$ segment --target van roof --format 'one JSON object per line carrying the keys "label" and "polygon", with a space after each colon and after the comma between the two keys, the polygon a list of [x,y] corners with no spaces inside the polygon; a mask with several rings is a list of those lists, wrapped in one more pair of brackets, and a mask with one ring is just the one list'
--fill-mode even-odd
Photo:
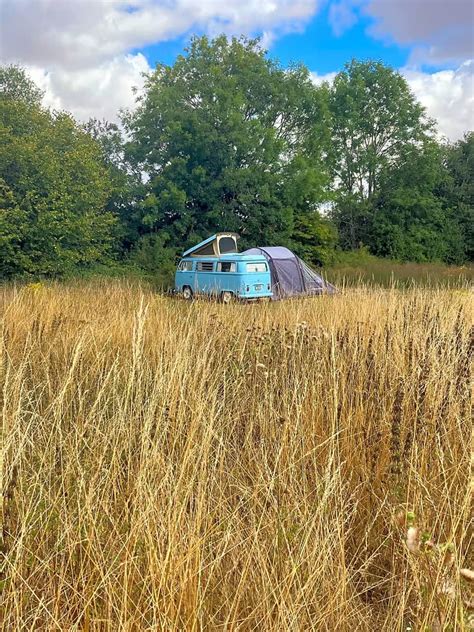
{"label": "van roof", "polygon": [[[221,232],[215,234],[200,242],[191,248],[185,251],[182,256],[184,257],[196,252],[200,250],[210,243],[216,242],[215,246],[215,252],[219,252],[218,245],[220,238],[229,238],[233,240],[235,245],[235,250],[237,250],[237,241],[240,237],[237,233],[229,232]],[[202,256],[208,256],[206,255],[199,255]]]}
{"label": "van roof", "polygon": [[217,260],[257,261],[268,261],[264,255],[257,255],[259,254],[252,255],[240,253],[228,253],[230,254],[214,255],[210,255],[195,257],[192,256],[192,254],[182,256],[182,259],[197,260],[201,261],[210,260],[212,261]]}

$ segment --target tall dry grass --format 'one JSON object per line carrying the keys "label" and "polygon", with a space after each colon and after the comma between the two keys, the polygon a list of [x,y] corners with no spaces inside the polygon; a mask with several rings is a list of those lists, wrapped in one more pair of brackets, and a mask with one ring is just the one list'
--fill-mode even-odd
{"label": "tall dry grass", "polygon": [[429,290],[350,290],[338,296],[262,305],[220,305],[205,301],[189,304],[121,284],[99,284],[77,287],[0,288],[2,323],[2,412],[3,570],[1,601],[3,630],[331,630],[462,630],[468,627],[469,595],[460,568],[469,566],[470,468],[471,445],[469,359],[472,299],[467,291]]}

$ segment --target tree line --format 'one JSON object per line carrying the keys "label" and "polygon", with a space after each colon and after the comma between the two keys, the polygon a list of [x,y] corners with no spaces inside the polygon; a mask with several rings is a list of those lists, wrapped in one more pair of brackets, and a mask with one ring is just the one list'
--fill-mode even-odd
{"label": "tree line", "polygon": [[178,253],[217,231],[237,231],[244,246],[285,244],[314,265],[330,265],[342,251],[363,248],[375,255],[403,261],[440,261],[459,265],[474,258],[473,163],[474,133],[453,144],[437,141],[435,124],[416,100],[403,76],[378,61],[350,61],[331,84],[315,85],[307,68],[301,63],[284,68],[261,48],[258,40],[220,37],[196,37],[172,65],[158,64],[136,96],[136,108],[120,113],[120,125],[92,119],[84,125],[65,112],[52,111],[42,105],[43,94],[19,66],[0,67],[0,278],[70,275],[97,269],[136,269],[164,275],[173,268]]}

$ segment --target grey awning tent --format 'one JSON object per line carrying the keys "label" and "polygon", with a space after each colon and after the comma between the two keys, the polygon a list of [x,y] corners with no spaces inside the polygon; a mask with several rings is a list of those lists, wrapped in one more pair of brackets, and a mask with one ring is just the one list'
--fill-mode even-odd
{"label": "grey awning tent", "polygon": [[290,250],[284,247],[259,247],[252,248],[242,253],[246,255],[251,254],[263,254],[267,259],[269,263],[272,280],[272,290],[274,294],[274,299],[288,298],[298,296],[328,294],[332,294],[336,292],[336,288],[325,280],[314,271],[302,260]]}

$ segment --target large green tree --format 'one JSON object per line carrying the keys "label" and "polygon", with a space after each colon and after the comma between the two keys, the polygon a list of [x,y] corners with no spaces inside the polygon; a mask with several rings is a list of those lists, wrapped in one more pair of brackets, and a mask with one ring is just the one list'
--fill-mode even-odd
{"label": "large green tree", "polygon": [[[276,62],[268,58],[256,40],[228,39],[223,36],[211,41],[204,37],[193,39],[184,56],[179,56],[172,66],[160,64],[147,79],[144,94],[139,98],[137,110],[126,117],[125,122],[131,138],[127,152],[133,164],[146,174],[143,197],[132,219],[141,234],[157,231],[167,235],[174,244],[185,246],[221,229],[241,232],[243,244],[286,243],[293,237],[296,216],[300,211],[316,213],[328,180],[325,158],[328,145],[327,106],[327,89],[314,86],[306,69],[300,65],[285,70]],[[300,187],[293,186],[297,177]]]}
{"label": "large green tree", "polygon": [[466,258],[466,248],[463,230],[453,204],[443,193],[449,181],[449,176],[443,163],[443,151],[439,144],[433,140],[420,147],[412,147],[403,152],[397,165],[387,170],[381,178],[379,191],[373,200],[373,210],[368,231],[368,242],[373,253],[380,256],[386,256],[405,261],[443,261],[447,263],[462,263]]}
{"label": "large green tree", "polygon": [[0,66],[0,97],[5,101],[15,102],[27,106],[40,107],[44,94],[42,90],[27,76],[23,68],[13,65]]}
{"label": "large green tree", "polygon": [[22,70],[16,67],[4,67],[0,75],[0,243],[0,275],[5,277],[23,274],[56,276],[108,260],[116,242],[117,219],[106,207],[112,185],[109,170],[103,159],[100,145],[67,114],[51,112],[41,106],[41,94]]}
{"label": "large green tree", "polygon": [[368,247],[373,254],[404,260],[422,261],[441,260],[451,264],[465,261],[469,247],[467,243],[469,205],[468,178],[468,144],[460,144],[446,152],[444,162],[442,149],[434,137],[434,125],[412,93],[404,77],[391,68],[374,61],[362,62],[353,60],[336,76],[330,95],[332,142],[331,160],[335,201],[331,215],[338,229],[342,248]]}
{"label": "large green tree", "polygon": [[120,223],[121,242],[120,255],[126,254],[134,244],[138,237],[136,227],[133,221],[134,205],[139,198],[143,188],[141,184],[140,172],[132,169],[125,155],[125,141],[122,127],[116,123],[112,123],[104,119],[90,118],[83,126],[84,130],[97,142],[101,150],[103,163],[107,168],[110,181],[110,190],[105,209],[115,214]]}
{"label": "large green tree", "polygon": [[330,105],[332,120],[332,149],[331,158],[333,182],[336,193],[336,202],[332,215],[338,227],[343,248],[356,248],[367,242],[374,209],[373,201],[379,190],[382,176],[399,164],[402,156],[412,148],[421,147],[428,139],[432,130],[432,122],[426,118],[424,110],[416,100],[404,78],[397,72],[384,64],[373,61],[364,62],[353,60],[337,75],[331,88]]}
{"label": "large green tree", "polygon": [[424,109],[415,98],[406,81],[397,71],[379,62],[372,61],[364,62],[353,60],[336,76],[331,92],[330,104],[332,117],[333,172],[337,187],[342,194],[357,195],[360,199],[369,198],[377,191],[381,174],[389,167],[396,164],[408,147],[416,146],[425,140],[433,125],[425,115]]}
{"label": "large green tree", "polygon": [[460,225],[464,240],[466,256],[470,261],[474,260],[474,132],[465,133],[464,138],[451,145],[445,147],[444,163],[446,167],[448,176],[442,193],[448,204],[453,210],[453,214]]}

